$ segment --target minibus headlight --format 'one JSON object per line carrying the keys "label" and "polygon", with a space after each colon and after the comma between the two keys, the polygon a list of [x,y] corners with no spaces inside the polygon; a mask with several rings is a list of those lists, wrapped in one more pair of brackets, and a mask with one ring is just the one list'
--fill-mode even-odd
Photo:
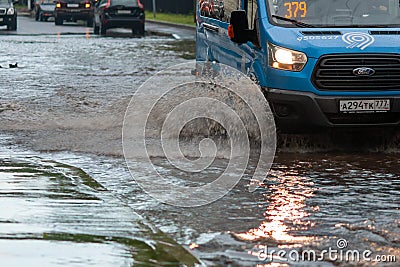
{"label": "minibus headlight", "polygon": [[277,69],[285,70],[294,71],[298,72],[302,70],[307,62],[307,57],[304,53],[277,46],[276,46],[268,42],[269,65],[271,67]]}

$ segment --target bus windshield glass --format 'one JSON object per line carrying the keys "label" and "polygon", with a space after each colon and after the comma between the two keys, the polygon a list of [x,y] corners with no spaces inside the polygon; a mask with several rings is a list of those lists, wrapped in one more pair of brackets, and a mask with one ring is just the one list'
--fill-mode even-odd
{"label": "bus windshield glass", "polygon": [[400,0],[304,0],[300,1],[282,0],[266,0],[271,23],[282,26],[293,27],[366,27],[381,27],[385,28],[394,27],[400,27]]}

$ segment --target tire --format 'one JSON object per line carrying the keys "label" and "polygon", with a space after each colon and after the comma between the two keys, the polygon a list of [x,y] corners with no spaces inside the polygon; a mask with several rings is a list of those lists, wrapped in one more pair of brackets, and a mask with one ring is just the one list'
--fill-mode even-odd
{"label": "tire", "polygon": [[93,27],[93,18],[91,18],[86,21],[86,26],[89,27]]}
{"label": "tire", "polygon": [[145,26],[144,25],[142,26],[141,27],[139,31],[139,33],[141,36],[145,36]]}
{"label": "tire", "polygon": [[14,31],[18,30],[17,29],[17,17],[15,16],[10,24],[7,25],[7,30]]}
{"label": "tire", "polygon": [[95,21],[93,24],[93,30],[94,34],[98,35],[100,31],[100,27],[96,25]]}
{"label": "tire", "polygon": [[63,25],[63,19],[60,19],[56,17],[55,20],[55,25]]}
{"label": "tire", "polygon": [[101,22],[99,31],[101,35],[106,35],[106,30],[107,32],[106,26],[102,23]]}
{"label": "tire", "polygon": [[17,17],[15,16],[14,22],[12,26],[12,30],[11,28],[12,31],[17,31]]}
{"label": "tire", "polygon": [[132,34],[135,36],[144,36],[145,34],[145,30],[144,25],[142,26],[137,28],[133,28],[132,30]]}

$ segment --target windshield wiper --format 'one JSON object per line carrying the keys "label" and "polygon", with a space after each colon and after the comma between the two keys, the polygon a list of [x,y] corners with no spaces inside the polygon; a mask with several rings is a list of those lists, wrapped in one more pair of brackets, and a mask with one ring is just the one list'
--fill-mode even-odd
{"label": "windshield wiper", "polygon": [[295,25],[301,27],[316,27],[313,25],[305,23],[292,19],[291,19],[284,17],[276,15],[272,15],[272,17],[277,19],[285,21],[290,22]]}

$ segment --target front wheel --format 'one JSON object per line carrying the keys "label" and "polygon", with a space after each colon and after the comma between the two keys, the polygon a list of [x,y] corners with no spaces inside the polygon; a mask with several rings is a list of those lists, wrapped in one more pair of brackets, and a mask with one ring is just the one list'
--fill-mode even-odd
{"label": "front wheel", "polygon": [[11,23],[7,25],[7,30],[16,31],[17,29],[17,19],[18,18],[14,17]]}

